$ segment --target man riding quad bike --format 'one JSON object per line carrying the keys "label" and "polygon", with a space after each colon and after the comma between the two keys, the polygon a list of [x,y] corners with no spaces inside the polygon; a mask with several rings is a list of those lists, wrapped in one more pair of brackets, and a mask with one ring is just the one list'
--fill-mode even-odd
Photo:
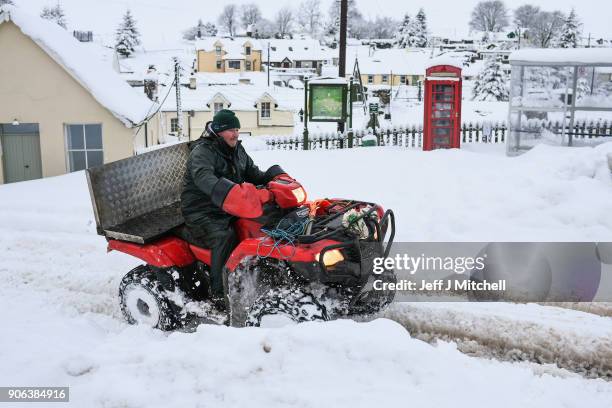
{"label": "man riding quad bike", "polygon": [[[342,199],[327,199],[308,201],[305,189],[276,165],[265,173],[256,170],[249,176],[221,182],[222,189],[215,190],[218,180],[214,182],[211,191],[200,190],[223,214],[224,232],[231,237],[226,241],[216,239],[221,234],[201,225],[185,205],[185,191],[189,191],[190,163],[198,149],[208,149],[220,139],[206,139],[210,134],[195,143],[181,143],[87,170],[87,176],[99,234],[106,237],[109,250],[117,250],[142,259],[147,264],[136,267],[122,278],[119,290],[121,309],[128,322],[144,324],[164,330],[173,330],[189,324],[208,323],[255,326],[329,319],[346,316],[376,313],[392,301],[394,291],[372,289],[374,281],[395,282],[393,270],[373,274],[374,258],[388,256],[395,232],[394,213],[374,203]],[[227,256],[218,270],[215,255],[220,259]],[[245,186],[248,179],[260,185],[256,189],[253,184]],[[235,166],[233,170],[240,173],[245,167]],[[230,155],[240,153],[229,150]]]}

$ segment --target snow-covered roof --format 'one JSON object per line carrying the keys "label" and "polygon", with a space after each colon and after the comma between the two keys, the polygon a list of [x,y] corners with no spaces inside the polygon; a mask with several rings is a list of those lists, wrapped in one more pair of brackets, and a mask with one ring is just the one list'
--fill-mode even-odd
{"label": "snow-covered roof", "polygon": [[200,50],[208,52],[214,51],[218,43],[226,53],[234,55],[245,53],[244,46],[249,43],[252,50],[262,50],[261,43],[257,40],[248,37],[238,38],[205,37],[203,37],[195,42],[196,50]]}
{"label": "snow-covered roof", "polygon": [[100,63],[100,58],[93,54],[89,48],[77,40],[67,31],[56,24],[30,14],[17,7],[4,5],[0,11],[0,24],[11,21],[27,36],[43,49],[53,60],[61,66],[80,84],[91,93],[94,99],[107,109],[125,125],[131,127],[144,121],[149,113],[155,111],[153,104],[144,94],[132,88],[113,70],[111,66]]}
{"label": "snow-covered roof", "polygon": [[427,68],[435,66],[444,65],[452,66],[458,68],[462,69],[463,67],[462,61],[455,57],[448,55],[443,55],[432,58],[428,61]]}
{"label": "snow-covered roof", "polygon": [[[377,50],[369,57],[367,53],[359,52],[358,61],[361,74],[368,75],[382,74],[383,75],[392,73],[395,75],[424,75],[430,60],[429,53],[418,51],[409,51],[405,49],[384,49]],[[352,49],[353,53],[352,57],[347,58],[348,64],[346,65],[352,69],[357,52]]]}
{"label": "snow-covered roof", "polygon": [[[270,62],[281,62],[286,58],[292,61],[326,61],[338,56],[338,51],[321,45],[318,40],[310,38],[304,39],[276,39],[266,40],[270,45]],[[263,54],[263,60],[267,62],[267,43]]]}
{"label": "snow-covered roof", "polygon": [[612,48],[590,48],[560,49],[524,49],[513,52],[509,58],[512,64],[517,65],[591,65],[612,66]]}
{"label": "snow-covered roof", "polygon": [[[257,111],[256,104],[263,99],[268,99],[278,105],[275,109],[281,111],[297,111],[303,104],[303,91],[289,88],[281,88],[251,85],[239,85],[205,86],[206,85],[192,89],[185,87],[181,88],[181,102],[183,110],[206,111],[213,110],[213,101],[221,101],[230,103],[229,109],[237,111]],[[175,98],[168,98],[162,106],[162,111],[176,111],[176,102]],[[169,92],[173,95],[175,91],[173,87],[171,90],[164,89],[160,91],[160,94]]]}

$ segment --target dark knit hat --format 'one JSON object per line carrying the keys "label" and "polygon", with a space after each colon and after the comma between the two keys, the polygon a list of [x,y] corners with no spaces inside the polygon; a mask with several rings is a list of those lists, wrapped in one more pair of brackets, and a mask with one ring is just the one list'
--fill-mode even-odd
{"label": "dark knit hat", "polygon": [[225,130],[239,128],[241,127],[239,120],[233,111],[226,109],[222,109],[214,115],[213,120],[211,125],[211,129],[216,133],[218,133]]}

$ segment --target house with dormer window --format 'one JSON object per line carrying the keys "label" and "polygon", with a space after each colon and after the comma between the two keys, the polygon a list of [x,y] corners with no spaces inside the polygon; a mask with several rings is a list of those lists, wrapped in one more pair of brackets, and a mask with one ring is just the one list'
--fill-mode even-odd
{"label": "house with dormer window", "polygon": [[251,38],[231,38],[205,37],[196,41],[197,62],[196,64],[198,72],[215,72],[219,73],[228,72],[240,72],[261,71],[262,63],[262,49],[261,45],[258,41]]}
{"label": "house with dormer window", "polygon": [[[220,109],[229,109],[235,112],[241,123],[241,134],[254,136],[263,135],[292,135],[302,99],[295,97],[295,90],[288,88],[263,88],[258,86],[241,84],[221,86],[217,85],[198,84],[196,80],[192,87],[185,87],[181,90],[183,114],[182,118],[183,134],[189,140],[196,140],[205,130],[205,126]],[[178,120],[176,112],[176,101],[172,98],[168,98],[161,107],[162,114],[160,119],[164,134],[176,134],[178,130]],[[170,93],[175,92],[171,88]]]}

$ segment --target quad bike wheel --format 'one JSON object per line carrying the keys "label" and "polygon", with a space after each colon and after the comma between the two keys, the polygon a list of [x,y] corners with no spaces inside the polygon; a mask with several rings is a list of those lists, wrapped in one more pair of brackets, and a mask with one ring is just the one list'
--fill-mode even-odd
{"label": "quad bike wheel", "polygon": [[306,292],[300,288],[284,288],[273,288],[259,297],[248,310],[245,325],[250,326],[281,327],[285,325],[305,322],[310,321],[324,321],[328,320],[328,316],[325,307],[320,304],[312,294]]}
{"label": "quad bike wheel", "polygon": [[172,330],[182,326],[181,312],[181,308],[170,300],[166,294],[166,288],[162,284],[162,280],[158,273],[145,265],[141,265],[132,270],[125,275],[122,280],[119,289],[119,294],[121,309],[124,316],[130,324],[141,324],[162,330]]}

